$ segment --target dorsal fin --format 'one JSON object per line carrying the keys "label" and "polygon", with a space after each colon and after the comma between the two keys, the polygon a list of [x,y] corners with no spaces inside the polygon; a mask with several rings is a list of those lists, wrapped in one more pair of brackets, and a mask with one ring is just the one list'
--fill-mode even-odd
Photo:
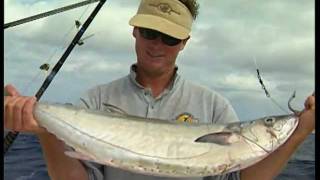
{"label": "dorsal fin", "polygon": [[119,114],[126,115],[127,115],[129,114],[120,108],[111,104],[105,103],[102,104],[106,107],[106,108],[108,112]]}

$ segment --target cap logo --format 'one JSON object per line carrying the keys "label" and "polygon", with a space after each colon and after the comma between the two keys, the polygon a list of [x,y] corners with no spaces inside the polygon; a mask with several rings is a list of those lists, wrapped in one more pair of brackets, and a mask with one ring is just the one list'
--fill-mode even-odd
{"label": "cap logo", "polygon": [[156,8],[163,13],[167,13],[167,14],[171,15],[171,12],[173,12],[179,15],[180,15],[180,13],[172,9],[170,5],[167,3],[161,3],[157,4],[150,4],[148,5]]}

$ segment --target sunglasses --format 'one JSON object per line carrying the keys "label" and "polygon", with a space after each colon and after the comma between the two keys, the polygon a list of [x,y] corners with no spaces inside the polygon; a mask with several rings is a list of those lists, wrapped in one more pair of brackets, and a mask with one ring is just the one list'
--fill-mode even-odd
{"label": "sunglasses", "polygon": [[160,36],[163,43],[169,46],[174,46],[178,44],[183,40],[179,39],[178,39],[162,33],[158,31],[150,29],[144,28],[138,28],[140,33],[142,37],[148,40],[154,40],[158,38]]}

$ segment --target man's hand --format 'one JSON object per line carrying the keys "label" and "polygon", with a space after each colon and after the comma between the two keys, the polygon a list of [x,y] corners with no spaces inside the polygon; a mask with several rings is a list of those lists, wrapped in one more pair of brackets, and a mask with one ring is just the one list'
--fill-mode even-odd
{"label": "man's hand", "polygon": [[4,91],[5,92],[7,96],[4,96],[4,127],[11,130],[15,131],[24,132],[31,132],[36,134],[40,134],[46,132],[47,132],[44,128],[40,127],[33,115],[33,112],[34,106],[36,102],[36,98],[34,97],[29,97],[21,96],[14,86],[10,85],[6,85],[8,86],[5,86]]}
{"label": "man's hand", "polygon": [[16,131],[27,132],[31,132],[37,134],[39,138],[40,143],[42,147],[44,158],[45,159],[49,175],[51,179],[67,180],[72,179],[88,179],[88,174],[86,171],[85,167],[81,164],[79,160],[68,157],[64,154],[65,146],[63,142],[59,140],[53,135],[49,133],[44,128],[40,127],[33,115],[34,106],[36,102],[36,97],[25,97],[21,96],[17,90],[11,85],[7,85],[4,90],[7,96],[4,97],[4,124],[5,128],[10,129]]}
{"label": "man's hand", "polygon": [[294,135],[299,137],[304,138],[310,134],[315,128],[315,98],[314,93],[308,97],[307,98],[304,104],[305,107],[303,111],[300,113],[299,118],[299,123],[297,128],[294,133]]}

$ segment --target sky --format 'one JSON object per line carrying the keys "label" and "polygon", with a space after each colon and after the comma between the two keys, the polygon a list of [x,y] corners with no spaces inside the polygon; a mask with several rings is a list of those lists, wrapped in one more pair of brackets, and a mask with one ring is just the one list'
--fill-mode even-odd
{"label": "sky", "polygon": [[[257,0],[199,0],[200,7],[198,16],[192,27],[191,38],[185,48],[179,55],[177,59],[178,73],[186,79],[216,91],[227,98],[233,106],[241,121],[252,120],[260,117],[288,113],[287,103],[292,93],[296,90],[296,98],[292,105],[297,109],[302,109],[306,97],[315,90],[315,48],[314,0],[271,0],[267,1]],[[98,84],[107,83],[128,74],[130,65],[136,62],[134,46],[135,41],[132,35],[132,28],[128,23],[129,19],[135,14],[139,4],[140,0],[107,0],[107,1],[82,37],[86,38],[83,45],[75,47],[41,99],[47,101],[65,103],[69,102],[74,103],[88,89]],[[75,19],[83,23],[98,3],[96,3],[71,10],[4,30],[4,84],[13,84],[22,94],[28,96],[35,95],[48,73],[38,68],[46,62],[52,68],[59,59],[77,32]],[[81,0],[65,0],[61,1],[45,0],[4,0],[4,22],[7,23],[30,16],[79,2]],[[256,70],[257,66],[264,83],[274,101],[266,96],[259,82]]]}

